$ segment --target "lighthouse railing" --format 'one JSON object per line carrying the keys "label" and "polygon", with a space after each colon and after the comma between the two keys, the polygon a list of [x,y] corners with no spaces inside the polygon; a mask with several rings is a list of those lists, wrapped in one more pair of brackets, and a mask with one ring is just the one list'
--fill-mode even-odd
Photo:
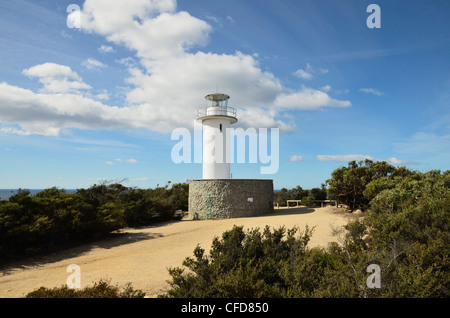
{"label": "lighthouse railing", "polygon": [[236,109],[231,107],[225,106],[212,106],[214,107],[210,107],[199,109],[197,111],[197,117],[212,116],[222,116],[237,117],[237,113]]}

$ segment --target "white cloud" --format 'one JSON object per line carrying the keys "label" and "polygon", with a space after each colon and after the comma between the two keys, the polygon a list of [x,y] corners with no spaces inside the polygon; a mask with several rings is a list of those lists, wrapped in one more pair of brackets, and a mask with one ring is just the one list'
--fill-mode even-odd
{"label": "white cloud", "polygon": [[349,155],[320,155],[316,156],[316,160],[323,161],[333,161],[346,162],[355,160],[356,161],[364,161],[365,159],[374,160],[374,158],[368,155],[357,155],[351,154]]}
{"label": "white cloud", "polygon": [[319,89],[325,92],[329,92],[331,91],[331,87],[330,85],[326,85],[320,88],[322,89]]}
{"label": "white cloud", "polygon": [[351,106],[351,102],[338,100],[332,98],[325,92],[305,87],[303,87],[300,91],[292,93],[283,93],[278,95],[275,100],[275,105],[280,108],[285,108],[307,110],[312,110],[324,107],[347,107]]}
{"label": "white cloud", "polygon": [[98,49],[99,52],[102,53],[113,53],[115,50],[114,51],[113,47],[105,45],[101,45]]}
{"label": "white cloud", "polygon": [[214,16],[207,14],[204,15],[205,19],[209,20],[217,24],[220,24],[221,25],[220,19]]}
{"label": "white cloud", "polygon": [[95,95],[96,98],[102,100],[109,100],[109,95],[107,91],[105,90],[103,90],[103,92],[99,94]]}
{"label": "white cloud", "polygon": [[238,115],[239,121],[236,127],[242,127],[245,129],[250,127],[259,128],[279,128],[281,133],[288,133],[292,132],[295,126],[293,122],[286,123],[281,120],[275,119],[278,117],[278,113],[275,109],[251,107],[246,107],[248,108],[238,109]]}
{"label": "white cloud", "polygon": [[336,95],[340,95],[347,94],[351,91],[348,89],[335,89],[334,92]]}
{"label": "white cloud", "polygon": [[202,45],[206,44],[208,34],[212,28],[205,22],[192,16],[186,12],[174,12],[176,7],[176,1],[172,0],[155,1],[133,0],[128,1],[116,0],[87,0],[84,4],[81,14],[81,25],[84,30],[104,35],[108,41],[126,46],[132,50],[136,50],[139,58],[149,67],[154,59],[158,59],[176,56],[184,53],[186,48],[196,45]]}
{"label": "white cloud", "polygon": [[[89,22],[81,24],[88,30],[105,35],[108,40],[117,44],[123,44],[136,52],[141,64],[146,68],[146,73],[130,65],[130,76],[127,81],[137,87],[127,94],[127,101],[131,104],[145,104],[147,109],[158,115],[159,121],[154,123],[155,130],[164,131],[164,127],[186,125],[186,118],[192,118],[196,108],[203,103],[201,98],[207,93],[214,90],[217,82],[222,89],[232,93],[232,102],[243,115],[255,108],[271,107],[274,103],[286,108],[311,109],[330,106],[345,107],[350,106],[349,101],[337,101],[318,91],[302,89],[297,95],[288,91],[273,74],[261,70],[255,56],[246,55],[239,52],[232,54],[218,54],[198,52],[189,54],[191,47],[204,45],[208,42],[211,25],[192,16],[186,12],[175,12],[176,1],[146,2],[135,0],[121,11],[109,2],[102,1],[96,2],[88,1],[83,9],[83,17]],[[276,119],[278,112],[265,112],[266,124],[281,123],[288,129],[293,126]],[[308,63],[305,70],[319,75],[329,71],[322,68],[314,68]],[[308,106],[308,101],[302,101],[298,108],[298,98],[302,98],[306,95],[313,104]],[[116,21],[113,25],[106,23],[110,20]],[[282,101],[290,98],[284,106]],[[163,108],[159,105],[168,105]],[[244,118],[239,122],[245,122]],[[135,18],[139,18],[139,22]]]}
{"label": "white cloud", "polygon": [[[328,107],[350,107],[350,101],[332,99],[326,92],[305,87],[298,90],[288,90],[273,73],[261,70],[257,55],[249,55],[238,52],[231,54],[206,53],[193,50],[207,44],[212,28],[209,24],[184,12],[176,12],[176,0],[127,0],[86,0],[81,11],[81,27],[84,31],[101,35],[112,44],[125,46],[137,55],[117,61],[128,68],[129,75],[126,81],[131,87],[125,91],[126,105],[117,106],[105,104],[98,100],[107,100],[107,93],[93,95],[82,92],[91,88],[69,66],[47,63],[24,70],[25,75],[37,77],[44,87],[37,93],[5,83],[0,84],[0,123],[10,125],[10,132],[16,131],[27,134],[57,135],[70,128],[87,129],[122,129],[145,128],[162,133],[170,133],[174,128],[192,126],[198,109],[206,104],[202,96],[216,90],[217,82],[221,91],[231,95],[230,105],[238,110],[238,125],[259,128],[279,127],[281,131],[292,131],[295,126],[292,120],[287,123],[283,112],[293,109],[306,109],[311,110]],[[105,64],[89,58],[84,64],[88,68],[102,68]],[[306,71],[315,74],[324,73],[328,70],[312,67],[307,63]],[[89,96],[95,96],[96,101]]]}
{"label": "white cloud", "polygon": [[62,37],[68,39],[72,38],[73,37],[64,30],[60,30],[62,31],[60,33]]}
{"label": "white cloud", "polygon": [[121,118],[121,114],[127,114],[131,112],[136,108],[139,113],[139,107],[123,108],[112,106],[108,106],[77,93],[60,93],[56,94],[40,93],[35,93],[29,90],[10,85],[6,83],[0,83],[0,122],[4,124],[15,125],[19,125],[23,134],[38,134],[52,136],[57,136],[63,131],[70,128],[89,129],[100,129],[142,127],[145,126],[144,122],[138,123],[139,119],[135,119],[131,123]]}
{"label": "white cloud", "polygon": [[67,142],[84,145],[97,146],[114,149],[112,148],[123,148],[127,149],[132,148],[136,149],[140,148],[140,147],[134,144],[126,143],[120,141],[114,140],[97,140],[93,139],[73,138],[74,137],[67,138],[61,137],[63,138],[58,139],[65,142]]}
{"label": "white cloud", "polygon": [[135,164],[139,162],[137,160],[133,158],[125,159],[118,158],[113,161],[106,161],[105,164],[110,165],[114,165],[115,162],[124,163],[126,163]]}
{"label": "white cloud", "polygon": [[313,78],[313,75],[310,73],[309,73],[302,69],[297,70],[294,74],[298,77],[304,79],[309,80]]}
{"label": "white cloud", "polygon": [[299,162],[303,160],[303,156],[297,155],[292,155],[289,159],[290,162]]}
{"label": "white cloud", "polygon": [[398,159],[394,157],[390,157],[392,158],[388,158],[384,160],[376,160],[379,161],[385,161],[392,165],[402,165],[410,163],[410,162],[403,160]]}
{"label": "white cloud", "polygon": [[119,60],[115,60],[115,62],[123,65],[129,68],[132,68],[137,66],[138,64],[136,60],[135,60],[131,57],[126,57],[128,58],[123,58]]}
{"label": "white cloud", "polygon": [[381,95],[385,94],[375,89],[371,88],[362,88],[358,90],[361,92],[372,94],[378,96],[383,96]]}
{"label": "white cloud", "polygon": [[5,134],[9,134],[26,135],[30,135],[30,133],[26,131],[22,130],[12,127],[4,127],[0,129],[0,133]]}
{"label": "white cloud", "polygon": [[229,22],[234,23],[235,21],[232,16],[228,15],[227,14],[226,18]]}
{"label": "white cloud", "polygon": [[28,69],[23,70],[23,74],[32,77],[46,78],[47,77],[55,77],[59,76],[76,80],[81,81],[81,79],[76,72],[72,71],[70,67],[53,63],[45,63],[43,64],[37,65]]}
{"label": "white cloud", "polygon": [[305,69],[300,69],[293,73],[296,75],[296,76],[303,79],[310,80],[314,77],[314,74],[324,74],[328,73],[328,69],[319,68],[315,68],[313,67],[308,63],[307,62]]}
{"label": "white cloud", "polygon": [[84,60],[81,64],[89,70],[95,70],[106,67],[107,66],[103,63],[99,61],[92,58],[87,58],[89,59]]}
{"label": "white cloud", "polygon": [[37,77],[44,87],[40,92],[53,93],[69,93],[78,92],[82,89],[90,89],[91,87],[83,82],[80,76],[74,71],[70,67],[53,63],[46,63],[34,66],[28,69],[24,69],[22,73],[30,77]]}
{"label": "white cloud", "polygon": [[133,163],[131,164],[137,163],[139,162],[135,159],[134,158],[126,159],[117,158],[116,160],[115,158],[115,161],[120,162]]}

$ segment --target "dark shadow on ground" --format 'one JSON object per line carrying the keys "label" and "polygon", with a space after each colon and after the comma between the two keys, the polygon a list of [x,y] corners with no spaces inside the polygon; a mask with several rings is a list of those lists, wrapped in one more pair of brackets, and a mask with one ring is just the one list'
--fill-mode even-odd
{"label": "dark shadow on ground", "polygon": [[130,244],[141,241],[162,237],[163,235],[159,233],[147,233],[137,232],[135,233],[125,232],[123,233],[112,233],[108,236],[88,243],[84,243],[71,247],[59,249],[49,253],[44,253],[44,254],[13,261],[0,266],[0,273],[7,275],[11,270],[20,268],[23,269],[30,267],[43,265],[49,263],[57,262],[62,260],[80,256],[90,251],[95,248],[109,249],[126,244]]}
{"label": "dark shadow on ground", "polygon": [[275,208],[273,213],[265,215],[262,216],[264,216],[293,215],[298,215],[302,214],[313,213],[315,210],[315,208],[302,206],[303,207],[278,208],[280,209]]}
{"label": "dark shadow on ground", "polygon": [[[315,211],[315,208],[308,207],[302,206],[303,207],[298,207],[284,208],[278,209],[274,208],[274,212],[260,215],[245,216],[239,217],[234,217],[234,219],[245,218],[256,218],[271,217],[275,216],[292,215],[299,215],[303,214],[312,213]],[[182,222],[198,222],[204,220],[202,219],[193,219],[188,217],[183,219],[182,218]],[[209,219],[212,220],[223,220],[221,219]],[[168,226],[171,223],[167,223]]]}
{"label": "dark shadow on ground", "polygon": [[[277,209],[278,208],[274,208],[274,212],[270,214],[262,215],[262,217],[267,216],[288,215],[304,214],[313,212],[317,209],[318,209],[322,208],[320,206],[312,207],[301,206],[299,207],[291,207],[287,208],[285,207]],[[353,218],[358,217],[363,217],[364,215],[363,214],[357,215],[350,213],[338,208],[336,208],[333,206],[328,206],[328,205],[324,207],[330,207],[334,209],[328,211],[334,213],[338,213],[345,217]]]}
{"label": "dark shadow on ground", "polygon": [[274,211],[271,213],[262,214],[262,215],[249,216],[247,217],[257,218],[272,217],[276,216],[297,215],[307,214],[315,212],[315,208],[307,207],[304,206],[300,207],[295,207],[278,209],[274,208]]}

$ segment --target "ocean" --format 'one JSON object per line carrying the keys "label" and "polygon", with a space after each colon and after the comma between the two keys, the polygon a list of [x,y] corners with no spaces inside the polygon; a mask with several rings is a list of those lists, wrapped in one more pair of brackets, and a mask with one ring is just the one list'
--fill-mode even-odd
{"label": "ocean", "polygon": [[[10,196],[11,196],[17,193],[18,191],[18,189],[0,189],[0,200],[8,200]],[[44,189],[25,189],[27,190],[29,190],[32,195],[44,190]],[[63,189],[67,192],[73,193],[76,192],[76,189]]]}

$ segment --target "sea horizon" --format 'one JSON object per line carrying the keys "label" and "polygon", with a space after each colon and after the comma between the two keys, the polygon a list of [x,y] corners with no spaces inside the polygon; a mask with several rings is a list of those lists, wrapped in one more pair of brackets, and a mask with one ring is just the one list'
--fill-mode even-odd
{"label": "sea horizon", "polygon": [[[19,189],[0,189],[0,201],[3,200],[9,200],[10,197],[18,192]],[[37,189],[19,188],[22,190],[29,190],[32,195],[33,195],[48,188]],[[72,193],[76,192],[79,189],[72,189],[60,188],[67,192]],[[274,192],[278,192],[281,190],[277,189],[274,189]]]}
{"label": "sea horizon", "polygon": [[[0,200],[9,200],[9,196],[10,197],[13,195],[18,193],[19,189],[23,190],[27,190],[30,191],[31,195],[33,195],[37,193],[46,189],[48,188],[36,189],[20,188],[16,188],[14,189],[0,189]],[[77,189],[70,189],[60,188],[62,189],[66,191],[66,192],[73,193],[77,191]]]}

